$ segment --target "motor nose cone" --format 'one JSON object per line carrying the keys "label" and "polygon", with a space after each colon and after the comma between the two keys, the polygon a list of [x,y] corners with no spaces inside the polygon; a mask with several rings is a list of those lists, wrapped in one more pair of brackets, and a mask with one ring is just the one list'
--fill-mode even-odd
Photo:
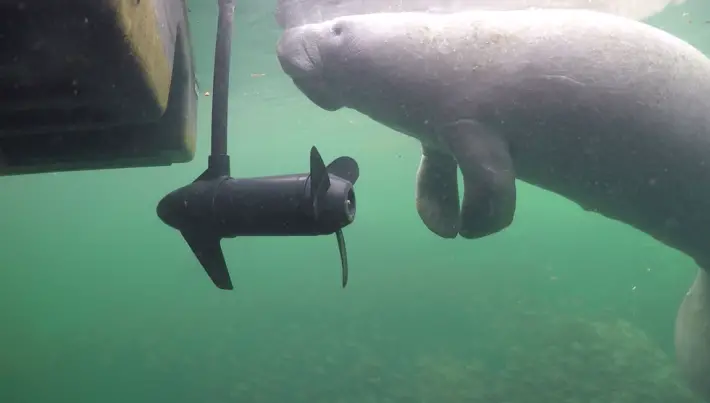
{"label": "motor nose cone", "polygon": [[181,197],[181,188],[168,194],[161,199],[157,205],[156,212],[159,218],[167,225],[179,230],[181,228],[181,224],[184,220],[186,212],[186,203],[183,197]]}

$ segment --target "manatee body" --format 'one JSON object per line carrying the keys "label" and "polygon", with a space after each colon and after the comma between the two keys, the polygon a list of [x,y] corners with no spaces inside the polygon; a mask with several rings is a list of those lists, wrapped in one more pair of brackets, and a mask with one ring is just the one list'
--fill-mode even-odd
{"label": "manatee body", "polygon": [[469,10],[509,10],[533,8],[584,9],[604,12],[629,18],[641,20],[659,13],[669,6],[683,4],[687,0],[278,0],[275,15],[279,25],[283,28],[289,28],[306,24],[326,21],[340,16],[389,12],[420,12],[443,13],[459,12]]}
{"label": "manatee body", "polygon": [[[416,206],[421,219],[431,231],[443,237],[479,238],[498,232],[512,223],[516,205],[515,178],[570,198],[585,209],[625,223],[694,258],[700,267],[710,270],[710,60],[686,42],[652,26],[621,17],[585,10],[544,9],[507,11],[472,11],[449,14],[399,13],[348,16],[285,30],[278,44],[278,56],[283,69],[305,95],[324,110],[352,108],[389,127],[421,141],[422,157],[417,177]],[[676,330],[679,364],[693,385],[710,402],[710,340],[710,281],[704,281],[700,274],[679,313]],[[463,200],[459,206],[457,167],[463,175]]]}

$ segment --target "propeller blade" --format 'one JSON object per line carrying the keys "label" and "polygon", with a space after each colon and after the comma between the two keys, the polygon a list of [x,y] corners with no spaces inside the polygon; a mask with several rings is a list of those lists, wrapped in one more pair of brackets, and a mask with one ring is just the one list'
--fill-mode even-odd
{"label": "propeller blade", "polygon": [[319,154],[315,146],[311,148],[310,159],[310,189],[314,212],[316,219],[318,218],[319,210],[319,200],[325,196],[331,184],[327,169],[320,154]]}
{"label": "propeller blade", "polygon": [[349,272],[347,256],[346,245],[344,235],[341,229],[336,231],[336,235],[341,260],[342,274],[342,286],[344,289],[347,285],[349,276]]}
{"label": "propeller blade", "polygon": [[359,177],[359,169],[358,165],[356,161],[350,157],[343,156],[336,159],[330,163],[327,167],[327,171],[332,174],[348,181],[354,185]]}
{"label": "propeller blade", "polygon": [[183,237],[213,282],[218,288],[226,290],[232,290],[233,286],[231,280],[223,254],[220,243],[220,238],[211,235],[198,232],[193,232],[181,231]]}

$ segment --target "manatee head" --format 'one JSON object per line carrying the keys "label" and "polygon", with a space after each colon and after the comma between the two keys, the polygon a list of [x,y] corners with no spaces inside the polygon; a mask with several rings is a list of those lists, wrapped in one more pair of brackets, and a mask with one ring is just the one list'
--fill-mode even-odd
{"label": "manatee head", "polygon": [[278,59],[284,72],[290,76],[296,86],[315,104],[328,111],[334,111],[343,107],[341,95],[333,82],[337,75],[337,66],[333,65],[334,54],[339,47],[339,35],[333,31],[332,25],[328,23],[320,23],[301,26],[286,30],[282,35],[277,46]]}
{"label": "manatee head", "polygon": [[392,118],[401,106],[401,100],[419,98],[405,92],[415,87],[408,82],[418,78],[406,70],[421,65],[421,55],[408,51],[409,41],[416,42],[417,38],[408,35],[412,22],[409,18],[390,14],[371,14],[341,17],[320,23],[303,25],[285,30],[279,41],[277,49],[278,58],[284,72],[291,77],[295,85],[315,104],[326,110],[332,111],[345,107],[355,109],[379,121],[385,116]]}

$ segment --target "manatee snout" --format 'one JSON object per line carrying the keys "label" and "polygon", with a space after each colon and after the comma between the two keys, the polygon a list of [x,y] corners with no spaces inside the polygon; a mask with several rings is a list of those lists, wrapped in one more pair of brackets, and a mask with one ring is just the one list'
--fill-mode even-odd
{"label": "manatee snout", "polygon": [[318,48],[317,38],[312,38],[313,35],[309,35],[308,27],[304,26],[286,30],[282,35],[277,44],[277,56],[284,72],[294,79],[305,79],[318,76],[321,65],[322,65]]}
{"label": "manatee snout", "polygon": [[336,86],[328,82],[324,63],[322,50],[327,44],[329,37],[333,35],[331,30],[324,30],[318,25],[307,25],[285,30],[277,44],[277,57],[284,72],[289,75],[299,90],[318,106],[329,111],[334,111],[343,107],[342,102],[336,91]]}

